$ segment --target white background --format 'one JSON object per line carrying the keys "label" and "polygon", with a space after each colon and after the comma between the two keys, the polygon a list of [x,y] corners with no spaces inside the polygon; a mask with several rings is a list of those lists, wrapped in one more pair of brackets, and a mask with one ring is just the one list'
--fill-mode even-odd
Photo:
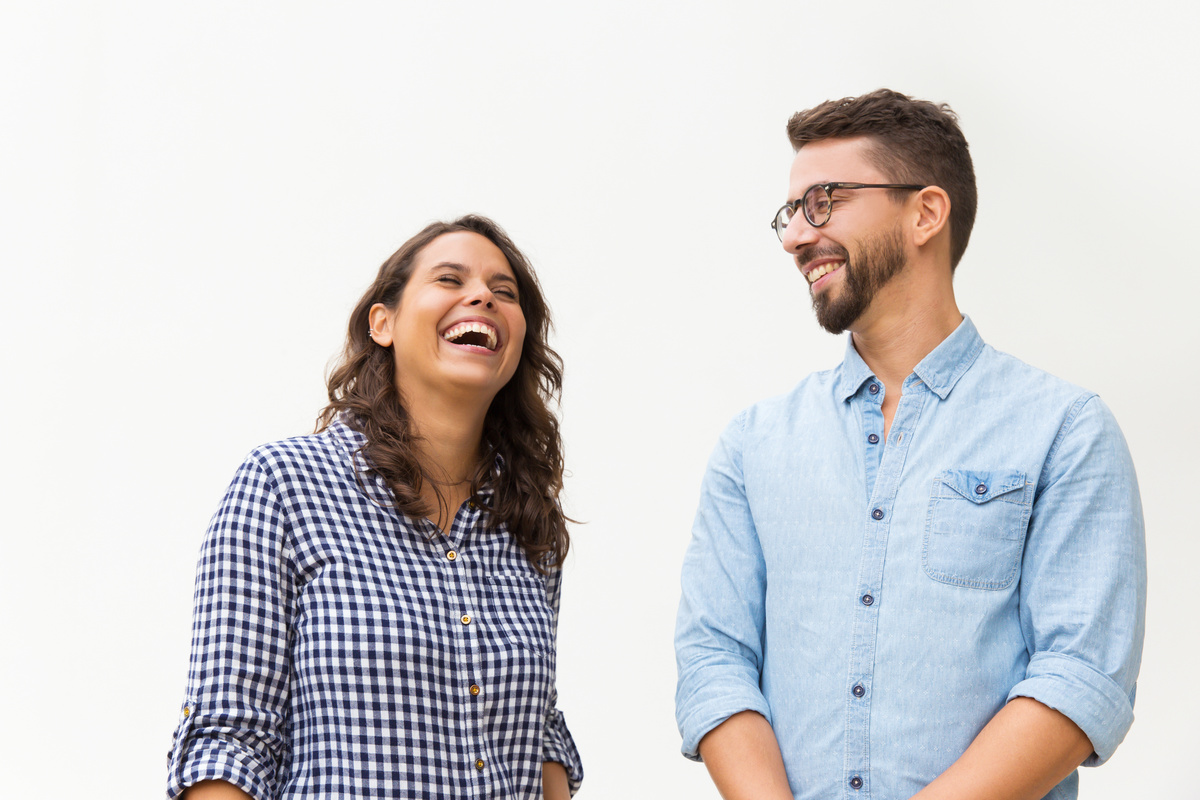
{"label": "white background", "polygon": [[475,211],[495,217],[534,260],[552,305],[567,372],[562,418],[569,469],[566,508],[577,519],[563,602],[559,663],[560,700],[587,763],[583,798],[716,797],[703,767],[682,759],[673,716],[673,625],[680,565],[707,455],[724,423],[740,409],[838,361],[844,344],[813,323],[805,287],[767,225],[786,192],[788,115],[825,99],[888,87],[954,106],[973,149],[980,191],[979,219],[956,282],[959,300],[990,344],[1100,393],[1121,421],[1139,471],[1150,550],[1149,620],[1134,727],[1110,764],[1083,774],[1086,798],[1195,796],[1197,540],[1196,222],[1198,209],[1196,5],[1179,3],[921,2],[608,3],[53,3],[6,11],[0,19],[0,235],[4,444],[0,554],[0,755],[5,797],[158,797],[186,673],[194,560],[207,522],[242,456],[258,443],[311,430],[350,309],[385,257],[429,220]]}

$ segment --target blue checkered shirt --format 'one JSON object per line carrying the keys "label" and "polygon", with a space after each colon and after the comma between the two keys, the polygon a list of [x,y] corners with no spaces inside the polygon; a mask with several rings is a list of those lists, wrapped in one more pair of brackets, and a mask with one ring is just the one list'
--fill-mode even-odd
{"label": "blue checkered shirt", "polygon": [[199,559],[188,687],[169,760],[168,798],[203,779],[224,779],[257,798],[542,798],[542,762],[555,761],[565,765],[573,794],[583,777],[579,755],[555,701],[555,640],[561,572],[539,575],[504,527],[486,529],[486,490],[460,508],[447,535],[427,520],[407,518],[395,512],[386,483],[356,453],[364,436],[337,420],[324,433],[268,444],[253,451],[243,463],[212,521]]}

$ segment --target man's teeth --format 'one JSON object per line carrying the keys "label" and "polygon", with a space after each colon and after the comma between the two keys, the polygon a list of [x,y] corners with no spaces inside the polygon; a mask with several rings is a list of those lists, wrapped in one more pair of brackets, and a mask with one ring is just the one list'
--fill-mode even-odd
{"label": "man's teeth", "polygon": [[807,279],[810,284],[814,283],[820,278],[844,265],[845,261],[837,261],[835,262],[828,262],[817,267],[810,271],[806,276]]}
{"label": "man's teeth", "polygon": [[479,322],[466,322],[457,324],[446,330],[443,334],[444,339],[451,342],[470,333],[477,333],[486,336],[486,349],[495,350],[498,342],[497,331],[490,326]]}

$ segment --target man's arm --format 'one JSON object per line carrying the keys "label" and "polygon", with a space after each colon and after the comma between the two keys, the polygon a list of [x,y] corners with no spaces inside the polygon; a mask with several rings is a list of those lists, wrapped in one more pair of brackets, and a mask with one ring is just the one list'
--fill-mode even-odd
{"label": "man's arm", "polygon": [[790,790],[780,750],[772,727],[762,715],[752,711],[743,711],[732,716],[713,729],[700,740],[699,751],[716,786],[725,800],[791,800],[793,796]]}
{"label": "man's arm", "polygon": [[1031,657],[1024,678],[1009,692],[1009,701],[987,724],[960,758],[915,797],[921,800],[1012,800],[1041,798],[1084,761],[1095,765],[1110,757],[1132,722],[1132,701],[1142,648],[1146,578],[1143,524],[1136,479],[1125,442],[1110,412],[1096,396],[1081,397],[1066,419],[1047,461],[1030,520],[1021,575],[1020,608],[1022,631]]}
{"label": "man's arm", "polygon": [[[765,726],[777,760],[779,749],[769,725],[770,712],[760,687],[764,647],[766,566],[743,483],[742,444],[746,415],[741,415],[726,428],[709,461],[690,543],[684,559],[681,581],[682,590],[675,639],[679,678],[676,696],[676,715],[683,741],[683,754],[698,761],[700,740],[718,743],[714,751],[720,773],[726,747],[720,743],[727,738],[740,747],[737,735],[718,735],[716,729],[735,734],[741,728],[735,720],[749,712]],[[728,781],[722,791],[730,791]]]}
{"label": "man's arm", "polygon": [[1028,697],[1016,697],[994,716],[959,759],[912,800],[1039,800],[1075,769],[1093,752],[1092,743],[1079,727],[1064,715]]}

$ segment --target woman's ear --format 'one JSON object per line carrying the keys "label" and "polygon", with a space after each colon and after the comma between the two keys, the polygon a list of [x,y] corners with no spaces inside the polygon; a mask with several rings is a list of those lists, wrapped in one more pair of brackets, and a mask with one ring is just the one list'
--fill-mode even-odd
{"label": "woman's ear", "polygon": [[392,323],[393,312],[381,303],[376,303],[369,309],[368,316],[370,327],[370,336],[379,346],[389,347],[393,342]]}
{"label": "woman's ear", "polygon": [[916,223],[913,231],[914,243],[918,246],[923,246],[939,234],[948,224],[951,204],[948,194],[941,188],[937,186],[928,186],[916,195],[917,211]]}

